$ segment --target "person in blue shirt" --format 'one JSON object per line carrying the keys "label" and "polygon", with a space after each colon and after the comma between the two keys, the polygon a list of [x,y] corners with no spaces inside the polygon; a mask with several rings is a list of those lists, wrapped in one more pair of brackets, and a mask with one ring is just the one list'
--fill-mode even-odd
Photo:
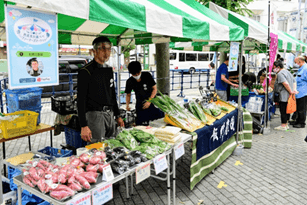
{"label": "person in blue shirt", "polygon": [[305,62],[305,58],[302,56],[300,56],[294,59],[295,63],[300,67],[297,73],[296,79],[297,87],[296,101],[297,107],[297,118],[295,122],[290,124],[292,124],[294,128],[305,128],[306,122],[305,124],[306,118],[306,114],[307,94],[307,65]]}
{"label": "person in blue shirt", "polygon": [[231,85],[235,87],[237,87],[240,85],[235,84],[228,80],[229,78],[228,68],[227,67],[229,63],[229,57],[226,57],[226,60],[220,66],[217,71],[216,76],[216,85],[215,85],[217,96],[218,94],[219,98],[225,101],[227,101],[227,89],[228,85]]}

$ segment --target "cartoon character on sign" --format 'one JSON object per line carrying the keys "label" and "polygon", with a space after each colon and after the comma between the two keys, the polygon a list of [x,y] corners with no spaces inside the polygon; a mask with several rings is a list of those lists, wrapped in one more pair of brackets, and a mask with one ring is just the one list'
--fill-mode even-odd
{"label": "cartoon character on sign", "polygon": [[43,63],[36,58],[33,58],[29,59],[26,65],[27,71],[29,75],[30,73],[30,75],[35,77],[41,75],[43,71]]}
{"label": "cartoon character on sign", "polygon": [[236,68],[235,67],[235,61],[232,61],[232,69]]}

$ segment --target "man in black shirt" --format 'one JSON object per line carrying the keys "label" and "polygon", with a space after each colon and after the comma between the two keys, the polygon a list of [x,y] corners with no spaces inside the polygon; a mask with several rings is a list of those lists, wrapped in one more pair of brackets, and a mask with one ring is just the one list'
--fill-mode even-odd
{"label": "man in black shirt", "polygon": [[148,125],[151,120],[159,119],[164,117],[164,113],[159,109],[154,106],[154,105],[147,101],[148,100],[155,97],[157,92],[157,87],[155,82],[151,74],[147,72],[141,72],[142,68],[141,69],[141,65],[138,61],[134,61],[129,63],[128,67],[129,73],[133,75],[127,80],[126,85],[125,94],[126,92],[126,110],[130,110],[129,104],[131,97],[131,91],[134,90],[136,97],[136,115],[137,113],[136,125]]}
{"label": "man in black shirt", "polygon": [[110,56],[111,50],[111,43],[109,39],[101,36],[96,38],[93,42],[93,47],[94,59],[89,63],[79,70],[78,75],[77,90],[78,88],[78,98],[77,102],[78,106],[78,113],[81,130],[81,138],[85,141],[93,143],[102,141],[105,138],[113,137],[116,132],[116,124],[114,119],[114,115],[119,126],[124,126],[123,120],[119,116],[119,108],[116,99],[112,67],[108,66],[105,62],[107,62]]}

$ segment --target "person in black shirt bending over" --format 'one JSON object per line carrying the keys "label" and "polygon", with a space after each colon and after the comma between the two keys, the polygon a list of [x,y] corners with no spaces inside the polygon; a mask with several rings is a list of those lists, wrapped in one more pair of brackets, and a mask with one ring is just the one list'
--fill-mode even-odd
{"label": "person in black shirt bending over", "polygon": [[164,117],[164,113],[159,109],[149,102],[147,100],[151,99],[155,97],[157,92],[157,87],[155,82],[151,74],[147,72],[141,72],[142,68],[141,69],[141,65],[138,61],[134,61],[129,63],[128,67],[129,73],[133,75],[127,80],[126,85],[125,94],[126,92],[126,108],[129,112],[130,108],[129,105],[131,97],[131,91],[134,90],[136,97],[136,115],[137,113],[136,125],[148,125],[151,120],[159,119]]}
{"label": "person in black shirt bending over", "polygon": [[81,128],[81,138],[85,141],[93,143],[100,142],[104,139],[108,139],[112,137],[116,134],[116,124],[114,119],[114,115],[119,126],[123,127],[124,125],[123,119],[119,117],[119,110],[116,98],[112,68],[105,63],[109,59],[111,51],[111,43],[109,39],[101,36],[94,39],[93,44],[94,59],[89,63],[79,70],[78,75],[77,87],[78,95],[77,103],[78,107],[78,115]]}

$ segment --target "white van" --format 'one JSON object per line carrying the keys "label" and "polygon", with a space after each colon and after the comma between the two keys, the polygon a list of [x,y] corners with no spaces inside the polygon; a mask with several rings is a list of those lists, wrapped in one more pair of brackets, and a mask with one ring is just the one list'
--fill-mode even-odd
{"label": "white van", "polygon": [[209,52],[191,51],[171,50],[170,55],[170,70],[176,70],[185,72],[194,73],[196,69],[208,69],[209,67],[210,62],[214,60],[214,58],[215,52]]}

